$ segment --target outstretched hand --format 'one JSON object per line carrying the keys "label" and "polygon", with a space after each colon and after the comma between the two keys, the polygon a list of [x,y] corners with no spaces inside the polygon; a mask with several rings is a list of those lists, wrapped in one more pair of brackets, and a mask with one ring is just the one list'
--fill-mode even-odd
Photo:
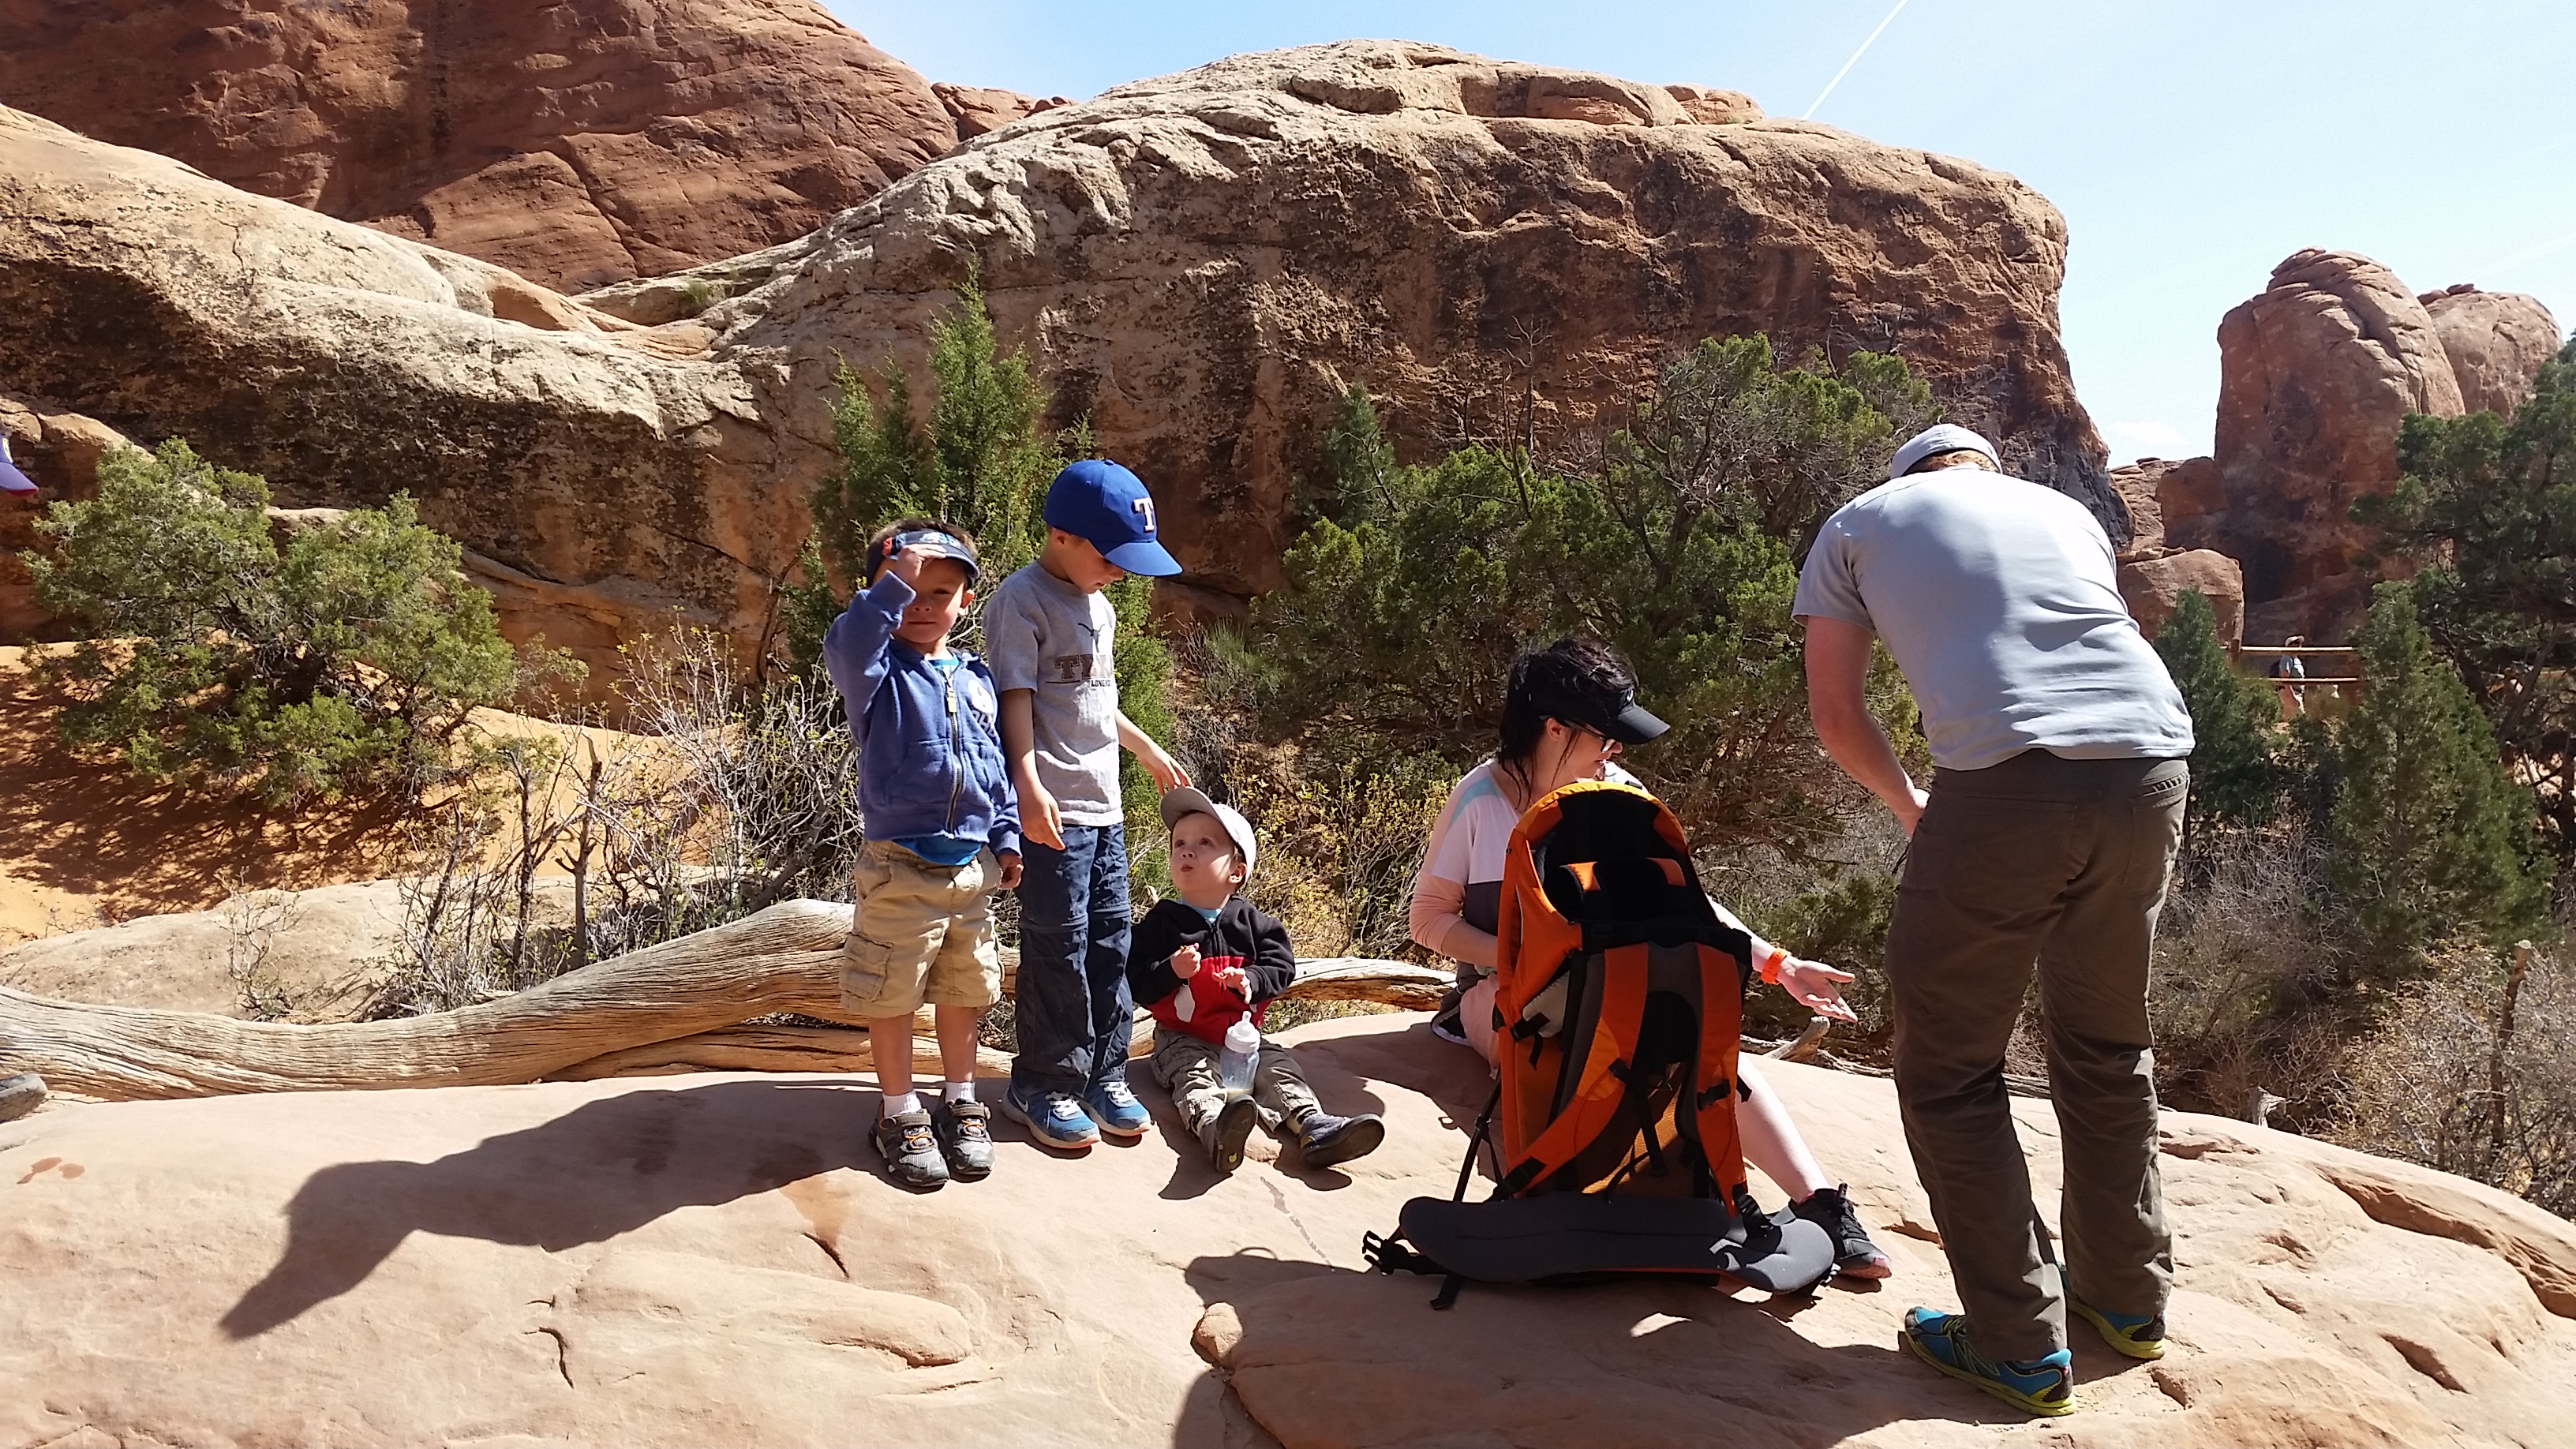
{"label": "outstretched hand", "polygon": [[1857,1016],[1842,999],[1840,985],[1854,979],[1853,975],[1820,962],[1805,960],[1792,956],[1784,960],[1779,970],[1778,983],[1792,998],[1819,1015],[1842,1022],[1857,1022]]}

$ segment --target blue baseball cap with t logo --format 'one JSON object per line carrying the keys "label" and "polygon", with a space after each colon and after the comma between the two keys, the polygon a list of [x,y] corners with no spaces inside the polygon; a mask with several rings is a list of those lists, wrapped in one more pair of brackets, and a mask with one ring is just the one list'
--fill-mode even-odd
{"label": "blue baseball cap with t logo", "polygon": [[1155,503],[1135,473],[1112,461],[1093,459],[1074,462],[1057,474],[1049,489],[1044,510],[1045,523],[1084,539],[1100,550],[1110,563],[1129,573],[1155,577],[1177,576],[1183,570],[1159,542]]}

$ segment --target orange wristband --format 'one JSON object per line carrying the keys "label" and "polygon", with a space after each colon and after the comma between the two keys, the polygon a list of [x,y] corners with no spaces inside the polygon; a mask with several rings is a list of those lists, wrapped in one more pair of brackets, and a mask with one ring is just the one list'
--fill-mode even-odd
{"label": "orange wristband", "polygon": [[1763,981],[1770,984],[1779,984],[1781,966],[1791,957],[1784,949],[1774,946],[1768,958],[1763,962],[1759,973]]}

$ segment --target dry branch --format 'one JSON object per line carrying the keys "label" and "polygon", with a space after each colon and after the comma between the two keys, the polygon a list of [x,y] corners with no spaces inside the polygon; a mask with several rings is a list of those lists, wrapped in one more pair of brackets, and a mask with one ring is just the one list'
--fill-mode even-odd
{"label": "dry branch", "polygon": [[[732,1028],[754,1017],[783,1013],[840,1021],[838,966],[852,908],[802,899],[778,904],[745,919],[588,966],[508,997],[447,1012],[376,1022],[300,1025],[57,1001],[0,988],[0,1073],[39,1072],[59,1091],[86,1099],[129,1100],[256,1092],[488,1085],[700,1070],[872,1071],[864,1033],[816,1028]],[[1304,963],[1286,997],[1373,1001],[1408,1009],[1429,1009],[1451,980],[1445,971],[1393,961],[1337,957]],[[916,1021],[916,1069],[938,1070],[928,1020]]]}
{"label": "dry branch", "polygon": [[733,923],[583,968],[518,994],[449,1012],[384,1021],[319,1025],[251,1022],[216,1016],[59,1002],[0,988],[0,1072],[37,1071],[60,1090],[114,1101],[250,1092],[512,1084],[534,1081],[605,1053],[718,1028],[772,1012],[838,1013],[838,963],[852,908],[820,902],[791,900]]}

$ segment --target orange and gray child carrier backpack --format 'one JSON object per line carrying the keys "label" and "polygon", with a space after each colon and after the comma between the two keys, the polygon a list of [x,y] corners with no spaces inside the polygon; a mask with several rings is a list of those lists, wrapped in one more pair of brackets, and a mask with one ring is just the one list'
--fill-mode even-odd
{"label": "orange and gray child carrier backpack", "polygon": [[[1832,1242],[1819,1226],[1785,1215],[1775,1223],[1737,1210],[1750,1205],[1734,1112],[1743,1090],[1736,1073],[1742,999],[1751,975],[1748,936],[1721,921],[1698,882],[1680,824],[1652,795],[1629,785],[1583,781],[1547,795],[1521,817],[1508,846],[1499,919],[1497,1096],[1478,1123],[1452,1199],[1415,1198],[1402,1209],[1398,1234],[1367,1237],[1364,1251],[1383,1273],[1400,1269],[1446,1276],[1435,1306],[1449,1307],[1462,1281],[1519,1283],[1637,1273],[1727,1276],[1776,1293],[1806,1290],[1832,1273]],[[1463,1201],[1479,1150],[1491,1145],[1498,1186],[1485,1202]]]}

